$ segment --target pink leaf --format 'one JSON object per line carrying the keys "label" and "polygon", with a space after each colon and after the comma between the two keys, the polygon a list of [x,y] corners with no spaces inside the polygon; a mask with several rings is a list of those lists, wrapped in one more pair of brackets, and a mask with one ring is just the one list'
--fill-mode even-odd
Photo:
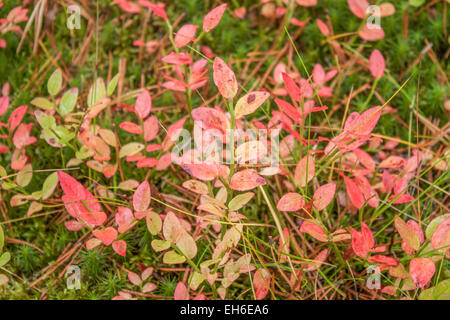
{"label": "pink leaf", "polygon": [[222,4],[217,7],[213,9],[204,17],[203,22],[203,31],[208,32],[216,27],[219,23],[226,9],[227,5],[228,4]]}
{"label": "pink leaf", "polygon": [[214,82],[222,96],[226,99],[232,99],[236,95],[238,88],[237,80],[234,73],[223,60],[218,57],[216,57],[214,61],[213,68],[213,78]]}
{"label": "pink leaf", "polygon": [[307,268],[305,268],[305,271],[312,271],[317,270],[320,266],[326,260],[328,253],[328,249],[324,249],[316,256]]}
{"label": "pink leaf", "polygon": [[236,173],[232,176],[229,186],[232,190],[245,191],[251,190],[259,186],[265,185],[267,183],[265,179],[257,174],[256,170],[251,169],[247,169]]}
{"label": "pink leaf", "polygon": [[318,0],[296,0],[296,2],[297,4],[302,6],[309,7],[317,5]]}
{"label": "pink leaf", "polygon": [[317,18],[316,22],[318,26],[319,29],[323,35],[328,36],[331,34],[331,33],[328,27],[322,20],[318,19]]}
{"label": "pink leaf", "polygon": [[132,122],[131,122],[126,121],[119,124],[119,127],[123,130],[130,133],[139,135],[142,134],[142,128],[136,124]]}
{"label": "pink leaf", "polygon": [[118,234],[117,230],[116,229],[112,227],[109,227],[105,229],[97,229],[93,231],[93,235],[101,241],[106,245],[109,245],[117,238]]}
{"label": "pink leaf", "polygon": [[437,226],[431,238],[432,247],[439,250],[448,251],[450,250],[450,217],[448,217]]}
{"label": "pink leaf", "polygon": [[121,256],[126,256],[126,252],[127,244],[124,240],[117,240],[112,243],[112,247],[115,252]]}
{"label": "pink leaf", "polygon": [[180,48],[186,45],[190,42],[195,38],[196,31],[198,27],[197,25],[190,24],[186,24],[181,27],[176,34],[174,41],[177,48]]}
{"label": "pink leaf", "polygon": [[374,77],[375,79],[380,78],[383,76],[385,69],[385,61],[380,51],[376,49],[371,53],[369,61],[369,67],[370,71]]}
{"label": "pink leaf", "polygon": [[277,208],[280,211],[297,211],[301,209],[305,204],[305,202],[303,198],[300,194],[296,193],[287,193],[278,201]]}
{"label": "pink leaf", "polygon": [[253,283],[255,290],[255,295],[257,300],[261,300],[265,298],[267,295],[269,291],[271,279],[270,275],[266,270],[261,268],[256,271],[253,278]]}
{"label": "pink leaf", "polygon": [[174,300],[189,300],[189,293],[184,283],[180,282],[176,285],[174,296]]}
{"label": "pink leaf", "polygon": [[347,0],[347,2],[349,6],[350,9],[354,15],[361,19],[364,19],[366,16],[366,10],[368,9],[369,5],[368,1],[366,0]]}
{"label": "pink leaf", "polygon": [[299,102],[301,102],[302,98],[302,93],[300,88],[290,76],[283,72],[282,75],[285,86],[292,100]]}
{"label": "pink leaf", "polygon": [[296,167],[294,175],[294,180],[297,185],[297,186],[302,187],[306,186],[309,181],[311,181],[314,176],[315,172],[315,165],[314,158],[311,156],[304,156],[299,162]]}
{"label": "pink leaf", "polygon": [[346,184],[347,193],[352,203],[356,208],[360,209],[364,203],[365,201],[364,196],[362,192],[353,180],[349,178],[344,176],[345,186]]}
{"label": "pink leaf", "polygon": [[145,7],[147,7],[151,9],[155,15],[159,16],[160,17],[164,20],[168,20],[163,4],[155,4],[147,0],[139,0],[139,4]]}
{"label": "pink leaf", "polygon": [[433,276],[435,272],[435,263],[431,259],[427,258],[415,258],[410,261],[410,274],[413,281],[418,288],[422,288],[430,281]]}
{"label": "pink leaf", "polygon": [[302,222],[300,229],[301,232],[304,232],[308,234],[314,238],[322,242],[327,242],[328,240],[327,234],[325,232],[314,220],[306,220]]}
{"label": "pink leaf", "polygon": [[315,208],[319,211],[325,209],[330,203],[334,197],[336,188],[336,184],[334,183],[329,183],[319,187],[315,192],[313,198],[313,204]]}
{"label": "pink leaf", "polygon": [[383,30],[380,26],[374,26],[371,28],[366,24],[365,24],[362,30],[358,33],[360,37],[364,40],[369,41],[376,41],[384,38],[385,34]]}
{"label": "pink leaf", "polygon": [[152,101],[150,93],[146,90],[145,90],[141,92],[136,100],[135,105],[134,107],[137,114],[141,119],[145,119],[149,114],[151,110],[152,105]]}
{"label": "pink leaf", "polygon": [[142,279],[139,276],[139,275],[135,273],[130,271],[127,275],[130,282],[135,285],[138,286],[142,283]]}
{"label": "pink leaf", "polygon": [[11,132],[13,132],[15,128],[19,125],[23,118],[26,112],[28,107],[25,105],[23,106],[21,106],[15,109],[11,114],[8,121],[9,127]]}
{"label": "pink leaf", "polygon": [[134,194],[133,195],[133,207],[135,211],[143,211],[147,210],[150,204],[151,198],[151,192],[149,183],[147,181],[143,181],[137,188]]}
{"label": "pink leaf", "polygon": [[143,125],[144,127],[144,140],[147,142],[152,140],[157,136],[159,129],[159,125],[158,120],[156,116],[151,116],[145,120]]}

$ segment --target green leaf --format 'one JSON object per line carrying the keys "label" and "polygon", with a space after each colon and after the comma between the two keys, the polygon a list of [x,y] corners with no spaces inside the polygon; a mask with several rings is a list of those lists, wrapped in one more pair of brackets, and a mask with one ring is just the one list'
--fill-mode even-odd
{"label": "green leaf", "polygon": [[176,245],[183,254],[190,259],[192,259],[196,256],[197,252],[197,248],[195,240],[186,232],[185,231],[176,243]]}
{"label": "green leaf", "polygon": [[436,300],[450,300],[450,279],[447,279],[443,281],[436,285],[434,290],[433,293],[433,299]]}
{"label": "green leaf", "polygon": [[2,166],[0,164],[0,177],[5,177],[7,174],[6,169]]}
{"label": "green leaf", "polygon": [[10,260],[11,256],[9,252],[7,252],[3,253],[0,257],[0,267],[2,267],[7,264]]}
{"label": "green leaf", "polygon": [[18,172],[18,173],[16,177],[16,182],[19,186],[24,187],[26,187],[30,182],[32,178],[33,174],[33,169],[31,163],[30,163],[26,165]]}
{"label": "green leaf", "polygon": [[180,255],[173,250],[170,251],[165,253],[163,257],[163,262],[167,264],[178,264],[182,263],[186,261],[186,259],[185,257]]}
{"label": "green leaf", "polygon": [[77,101],[78,93],[78,88],[73,88],[65,92],[61,99],[59,109],[58,111],[60,115],[64,117],[66,115],[71,112],[72,112],[75,107]]}
{"label": "green leaf", "polygon": [[50,95],[55,96],[58,94],[61,89],[62,83],[62,72],[60,69],[56,69],[50,77],[47,83],[47,85],[48,91]]}
{"label": "green leaf", "polygon": [[2,251],[4,244],[4,234],[1,224],[0,226],[0,252]]}
{"label": "green leaf", "polygon": [[170,242],[169,242],[165,240],[160,240],[156,239],[151,242],[152,249],[153,248],[156,252],[160,252],[166,250],[170,247]]}
{"label": "green leaf", "polygon": [[133,155],[143,150],[145,146],[144,145],[140,143],[133,142],[125,145],[120,149],[119,153],[119,157],[122,158],[124,157]]}
{"label": "green leaf", "polygon": [[54,107],[53,103],[47,99],[42,97],[38,97],[34,99],[30,102],[30,103],[35,106],[42,109],[47,110],[52,110]]}
{"label": "green leaf", "polygon": [[158,234],[162,227],[162,221],[159,215],[156,213],[152,211],[149,211],[147,214],[146,221],[147,227],[149,231],[152,235],[156,235]]}
{"label": "green leaf", "polygon": [[448,217],[450,216],[450,214],[445,214],[434,219],[429,223],[425,231],[425,234],[427,239],[431,239],[432,236],[435,230],[439,225],[442,222]]}
{"label": "green leaf", "polygon": [[47,177],[43,184],[42,190],[42,194],[41,196],[43,200],[45,200],[49,198],[53,193],[57,185],[58,181],[58,179],[57,172],[54,172]]}
{"label": "green leaf", "polygon": [[433,292],[435,288],[436,287],[433,287],[422,291],[419,296],[419,300],[433,300]]}
{"label": "green leaf", "polygon": [[108,84],[107,91],[107,96],[111,96],[114,92],[116,88],[119,78],[119,74],[115,75]]}
{"label": "green leaf", "polygon": [[91,87],[89,91],[87,104],[88,102],[88,106],[90,109],[93,105],[101,100],[106,97],[106,89],[104,81],[102,78],[98,78],[94,84]]}
{"label": "green leaf", "polygon": [[235,197],[229,202],[228,207],[230,211],[236,211],[240,209],[244,206],[253,198],[254,194],[253,192],[249,192],[241,194],[240,194]]}
{"label": "green leaf", "polygon": [[409,0],[409,3],[411,6],[418,7],[424,4],[425,0]]}

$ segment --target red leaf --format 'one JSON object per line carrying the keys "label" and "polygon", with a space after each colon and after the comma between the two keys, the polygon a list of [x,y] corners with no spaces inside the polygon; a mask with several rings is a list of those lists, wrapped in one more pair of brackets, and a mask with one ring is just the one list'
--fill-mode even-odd
{"label": "red leaf", "polygon": [[232,190],[245,191],[251,190],[259,186],[265,185],[267,183],[265,179],[257,174],[256,170],[251,169],[247,169],[236,173],[232,176],[229,186]]}
{"label": "red leaf", "polygon": [[319,211],[325,209],[330,203],[334,197],[336,188],[336,184],[334,183],[329,183],[319,187],[315,192],[313,198],[313,204],[315,208]]}
{"label": "red leaf", "polygon": [[370,71],[374,77],[375,79],[380,78],[383,76],[385,68],[385,61],[380,51],[376,49],[371,53],[371,55],[369,61],[369,67]]}
{"label": "red leaf", "polygon": [[303,198],[300,194],[296,193],[287,193],[278,201],[277,208],[280,211],[291,211],[291,212],[300,210],[305,204],[305,202]]}
{"label": "red leaf", "polygon": [[150,204],[151,198],[151,192],[149,183],[147,181],[143,181],[137,188],[133,195],[133,207],[135,211],[143,211],[147,210]]}
{"label": "red leaf", "polygon": [[121,129],[130,133],[139,135],[142,134],[142,128],[136,124],[135,123],[126,121],[119,124],[119,126]]}
{"label": "red leaf", "polygon": [[38,140],[34,137],[30,136],[31,128],[32,130],[33,125],[32,123],[28,124],[21,123],[15,132],[13,138],[13,143],[15,147],[19,149],[25,146],[27,146],[36,142]]}
{"label": "red leaf", "polygon": [[361,164],[372,172],[374,171],[376,166],[375,162],[370,155],[366,152],[358,148],[356,149],[354,149],[353,152],[354,153]]}
{"label": "red leaf", "polygon": [[121,256],[126,256],[126,252],[127,244],[124,240],[117,240],[112,243],[112,247],[115,252]]}
{"label": "red leaf", "polygon": [[297,84],[295,82],[290,76],[283,72],[282,75],[283,79],[286,89],[292,100],[299,102],[301,102],[302,98],[302,95],[301,90]]}
{"label": "red leaf", "polygon": [[410,274],[413,281],[418,288],[422,288],[430,281],[433,276],[435,272],[435,263],[431,259],[427,258],[415,258],[410,261]]}
{"label": "red leaf", "polygon": [[361,225],[361,233],[352,228],[350,230],[352,237],[352,247],[355,254],[364,259],[372,249],[375,243],[375,240],[370,230],[367,225],[363,222]]}
{"label": "red leaf", "polygon": [[237,81],[234,73],[223,60],[218,57],[216,57],[214,61],[213,68],[213,78],[214,82],[222,96],[226,99],[232,99],[236,95],[238,87]]}
{"label": "red leaf", "polygon": [[366,201],[362,192],[353,180],[349,178],[344,176],[345,186],[346,184],[347,193],[352,203],[356,208],[360,209],[364,203]]}
{"label": "red leaf", "polygon": [[88,223],[94,222],[94,225],[101,225],[107,217],[102,211],[102,209],[96,198],[75,179],[62,171],[58,171],[58,178],[61,186],[65,194],[62,198],[65,204],[66,209],[70,215],[76,218],[88,219]]}
{"label": "red leaf", "polygon": [[163,8],[162,4],[155,4],[147,0],[138,0],[139,4],[145,7],[147,7],[151,9],[154,13],[156,15],[160,17],[165,20],[167,20],[167,16],[164,7]]}
{"label": "red leaf", "polygon": [[189,293],[184,283],[180,282],[179,282],[176,287],[174,295],[174,300],[189,300]]}
{"label": "red leaf", "polygon": [[356,184],[363,194],[365,200],[371,207],[376,208],[378,207],[379,203],[379,197],[377,193],[372,187],[370,184],[369,180],[364,176],[355,176],[354,180]]}
{"label": "red leaf", "polygon": [[377,106],[367,110],[360,115],[357,125],[356,124],[354,133],[361,136],[365,136],[370,134],[372,132],[376,125],[381,115],[381,106]]}
{"label": "red leaf", "polygon": [[387,193],[391,192],[392,189],[394,185],[394,179],[392,175],[386,170],[384,170],[382,178],[383,186],[384,184],[385,192]]}
{"label": "red leaf", "polygon": [[203,31],[208,32],[216,27],[219,23],[226,9],[227,5],[228,4],[223,4],[213,9],[204,17],[203,22]]}
{"label": "red leaf", "polygon": [[328,240],[327,234],[325,232],[314,220],[307,220],[303,221],[300,228],[300,232],[304,232],[316,239],[323,242],[327,242]]}
{"label": "red leaf", "polygon": [[8,121],[9,127],[11,132],[13,132],[15,128],[19,125],[23,118],[26,112],[28,107],[25,105],[23,106],[21,106],[15,109],[11,114]]}
{"label": "red leaf", "polygon": [[349,6],[350,9],[354,15],[361,19],[364,19],[366,16],[366,11],[369,6],[369,4],[367,0],[347,0],[347,2]]}
{"label": "red leaf", "polygon": [[366,24],[364,24],[364,26],[362,30],[358,33],[360,37],[364,40],[369,41],[376,41],[384,38],[385,34],[383,30],[380,26],[374,26],[371,28]]}
{"label": "red leaf", "polygon": [[151,110],[152,105],[152,101],[150,93],[146,90],[145,90],[141,92],[136,100],[134,108],[137,114],[141,119],[145,119],[149,114]]}
{"label": "red leaf", "polygon": [[308,271],[312,271],[317,270],[320,266],[326,260],[328,253],[328,249],[324,249],[315,257],[308,267],[303,270]]}
{"label": "red leaf", "polygon": [[226,115],[222,110],[214,108],[204,107],[200,107],[192,110],[191,114],[195,122],[201,122],[202,129],[206,130],[215,129],[219,130],[222,134],[226,134],[227,130],[231,128],[230,122]]}
{"label": "red leaf", "polygon": [[7,96],[4,96],[0,97],[0,116],[4,114],[7,110],[9,106],[9,97]]}
{"label": "red leaf", "polygon": [[328,36],[331,34],[329,29],[327,25],[321,20],[320,19],[316,19],[316,23],[317,23],[319,29],[323,35]]}
{"label": "red leaf", "polygon": [[147,142],[152,140],[157,136],[159,129],[159,125],[158,120],[156,116],[151,116],[145,120],[143,125],[144,127],[144,140]]}
{"label": "red leaf", "polygon": [[318,0],[296,0],[296,3],[302,6],[309,7],[317,5]]}
{"label": "red leaf", "polygon": [[137,167],[139,168],[143,168],[143,167],[147,168],[151,168],[157,166],[159,162],[158,159],[154,158],[142,158],[144,159],[139,159],[137,163]]}
{"label": "red leaf", "polygon": [[371,257],[366,260],[370,263],[374,263],[381,264],[394,267],[398,266],[399,263],[398,262],[395,258],[389,257],[382,255],[375,255]]}
{"label": "red leaf", "polygon": [[191,56],[186,52],[182,52],[178,54],[174,52],[172,52],[170,53],[161,59],[163,62],[177,65],[188,64],[192,64],[193,60]]}
{"label": "red leaf", "polygon": [[174,41],[177,48],[180,48],[186,45],[190,42],[195,38],[196,31],[198,27],[197,25],[190,24],[186,24],[181,27],[176,34]]}
{"label": "red leaf", "polygon": [[116,229],[112,227],[109,227],[105,229],[97,229],[93,231],[93,235],[101,241],[106,245],[109,245],[117,238],[118,234],[117,230]]}
{"label": "red leaf", "polygon": [[266,270],[261,268],[256,271],[253,278],[253,283],[255,290],[255,295],[257,300],[261,300],[264,299],[267,295],[269,291],[271,279],[270,275]]}
{"label": "red leaf", "polygon": [[296,108],[286,101],[276,98],[275,99],[275,103],[278,105],[279,109],[297,123],[300,124],[302,123],[302,116],[300,111],[296,109]]}

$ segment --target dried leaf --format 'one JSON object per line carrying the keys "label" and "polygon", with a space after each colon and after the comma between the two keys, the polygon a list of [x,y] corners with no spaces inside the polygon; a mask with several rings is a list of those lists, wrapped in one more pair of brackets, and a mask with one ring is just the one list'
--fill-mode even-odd
{"label": "dried leaf", "polygon": [[239,99],[234,110],[234,114],[236,119],[238,119],[246,115],[252,114],[254,112],[267,100],[270,95],[268,92],[260,91],[254,91],[245,95]]}

